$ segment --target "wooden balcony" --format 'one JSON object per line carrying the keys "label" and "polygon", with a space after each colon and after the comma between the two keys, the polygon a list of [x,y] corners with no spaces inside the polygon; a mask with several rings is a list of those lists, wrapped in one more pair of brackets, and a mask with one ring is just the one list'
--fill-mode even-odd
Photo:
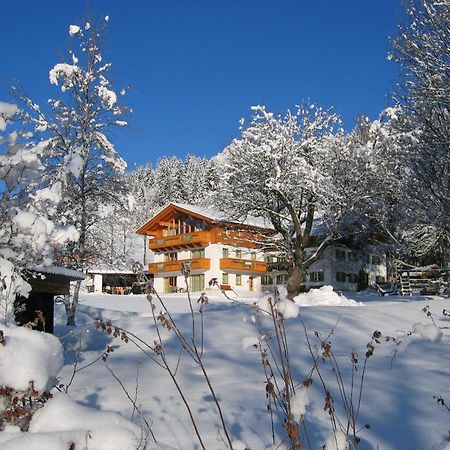
{"label": "wooden balcony", "polygon": [[182,267],[182,263],[187,263],[190,267],[191,271],[204,271],[209,270],[210,266],[210,258],[197,258],[195,259],[177,260],[167,261],[161,262],[149,263],[148,268],[149,273],[152,274],[168,273],[170,272],[174,273],[181,274]]}
{"label": "wooden balcony", "polygon": [[153,239],[149,241],[149,249],[155,252],[175,250],[174,251],[192,248],[202,246],[207,246],[210,242],[210,231],[198,231],[200,232],[195,232],[162,237]]}
{"label": "wooden balcony", "polygon": [[255,274],[262,274],[266,273],[267,269],[266,262],[253,260],[249,260],[230,258],[221,258],[220,261],[220,269],[223,271],[230,271],[238,273]]}

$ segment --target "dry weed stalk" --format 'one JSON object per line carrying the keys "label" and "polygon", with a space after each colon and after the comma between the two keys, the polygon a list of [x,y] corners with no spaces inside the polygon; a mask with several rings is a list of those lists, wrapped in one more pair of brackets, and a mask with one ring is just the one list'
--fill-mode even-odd
{"label": "dry weed stalk", "polygon": [[[181,269],[185,279],[187,300],[189,304],[191,319],[190,333],[186,334],[179,326],[164,302],[147,278],[140,265],[135,265],[133,269],[138,276],[140,282],[145,283],[147,299],[151,305],[153,322],[156,333],[156,338],[152,345],[129,331],[113,326],[111,322],[96,321],[97,328],[115,337],[119,337],[126,342],[131,342],[149,358],[156,363],[168,373],[187,411],[201,448],[206,450],[206,446],[197,421],[186,394],[177,378],[177,372],[180,358],[183,353],[188,355],[193,362],[199,367],[214,402],[224,435],[223,440],[227,448],[232,450],[233,446],[231,438],[219,400],[203,361],[204,343],[204,326],[205,306],[208,302],[207,296],[203,293],[198,300],[199,305],[199,315],[195,314],[188,281],[190,274],[190,268],[185,263]],[[161,331],[162,327],[175,335],[180,347],[180,352],[177,363],[173,366],[170,362],[166,353]],[[153,295],[157,298],[162,307],[162,311],[156,313],[156,307],[153,301]]]}
{"label": "dry weed stalk", "polygon": [[[304,414],[298,412],[296,405],[296,393],[303,389],[307,390],[316,379],[322,387],[324,398],[324,409],[329,415],[333,438],[338,449],[338,436],[343,434],[349,447],[355,449],[360,441],[359,433],[362,429],[370,428],[369,424],[358,427],[358,419],[361,406],[368,361],[373,355],[377,344],[381,343],[381,332],[375,330],[366,348],[361,368],[358,354],[354,351],[350,353],[351,373],[349,381],[344,377],[343,370],[334,353],[331,338],[334,333],[334,327],[325,338],[319,332],[313,332],[318,344],[313,343],[303,319],[299,317],[304,331],[307,348],[313,365],[302,380],[295,380],[292,362],[300,360],[296,354],[291,354],[286,325],[286,320],[278,310],[277,304],[280,300],[275,292],[274,300],[268,298],[267,307],[263,310],[255,303],[253,312],[259,335],[258,344],[254,346],[259,350],[265,378],[265,389],[268,402],[267,409],[271,417],[273,445],[276,445],[274,416],[283,424],[284,436],[278,446],[285,446],[292,450],[316,448],[312,442]],[[324,372],[328,368],[332,375],[331,382]],[[269,317],[270,326],[265,326],[264,317]],[[338,409],[344,411],[338,414]],[[341,419],[340,414],[346,417]]]}

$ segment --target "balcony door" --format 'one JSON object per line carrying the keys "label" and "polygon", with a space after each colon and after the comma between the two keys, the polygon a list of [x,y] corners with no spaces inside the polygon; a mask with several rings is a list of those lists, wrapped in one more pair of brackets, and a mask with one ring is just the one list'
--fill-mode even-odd
{"label": "balcony door", "polygon": [[165,277],[164,280],[164,293],[172,293],[177,291],[177,277]]}

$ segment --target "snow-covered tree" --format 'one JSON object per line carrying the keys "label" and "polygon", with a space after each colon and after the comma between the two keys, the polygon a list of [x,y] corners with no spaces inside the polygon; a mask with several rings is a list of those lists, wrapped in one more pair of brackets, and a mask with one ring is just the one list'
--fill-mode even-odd
{"label": "snow-covered tree", "polygon": [[[106,16],[104,25],[96,27],[87,22],[84,26],[70,25],[69,33],[76,46],[68,52],[68,60],[55,65],[49,72],[50,83],[59,88],[59,93],[54,99],[50,99],[48,111],[42,108],[20,92],[18,94],[26,105],[23,116],[28,123],[33,125],[35,134],[46,140],[43,162],[46,168],[41,185],[50,189],[54,186],[61,186],[62,198],[54,217],[64,224],[73,224],[79,233],[78,239],[72,246],[61,248],[61,260],[76,269],[83,270],[96,261],[96,255],[88,244],[93,225],[97,223],[102,213],[99,205],[117,197],[120,187],[115,181],[115,174],[123,172],[126,167],[125,161],[119,157],[108,137],[110,130],[127,124],[121,117],[128,111],[120,105],[118,96],[112,87],[108,75],[111,64],[103,61],[101,50],[101,34],[108,19]],[[67,323],[73,325],[77,306],[80,282],[76,285],[73,297],[66,302]]]}
{"label": "snow-covered tree", "polygon": [[[283,116],[276,116],[260,106],[254,108],[255,113],[249,125],[241,130],[241,138],[234,140],[220,158],[225,173],[216,205],[232,212],[235,218],[244,218],[250,215],[267,219],[278,233],[276,241],[268,244],[276,245],[280,253],[292,265],[286,288],[290,296],[295,296],[302,287],[308,268],[321,256],[328,245],[343,237],[351,237],[354,241],[359,233],[366,238],[369,232],[373,234],[381,226],[377,221],[382,215],[375,213],[381,209],[383,196],[387,197],[392,186],[385,184],[390,165],[385,163],[385,127],[382,118],[371,124],[366,120],[364,125],[347,136],[343,133],[337,116],[314,105],[304,104],[293,113],[289,111]],[[308,246],[319,248],[313,255],[306,257],[305,250]],[[369,225],[375,229],[369,231]]]}
{"label": "snow-covered tree", "polygon": [[396,242],[395,233],[399,223],[399,206],[403,198],[402,185],[403,181],[398,172],[398,161],[401,157],[402,150],[396,132],[392,125],[392,116],[396,117],[393,108],[387,108],[372,123],[366,116],[360,116],[354,129],[349,133],[337,137],[330,149],[329,162],[333,184],[332,195],[324,212],[324,220],[333,223],[340,223],[342,233],[355,244],[359,246],[376,243],[392,244]]}
{"label": "snow-covered tree", "polygon": [[305,280],[305,272],[316,257],[305,260],[305,248],[310,247],[314,222],[331,190],[332,181],[326,172],[322,170],[328,156],[327,152],[339,122],[337,116],[313,105],[306,104],[297,108],[296,112],[289,112],[284,116],[276,116],[261,106],[253,107],[254,114],[248,128],[241,128],[241,138],[234,140],[220,159],[224,170],[223,183],[217,198],[219,206],[233,212],[234,216],[244,218],[249,215],[267,218],[282,238],[277,243],[279,250],[292,266],[287,286],[288,293],[292,296],[297,294]]}
{"label": "snow-covered tree", "polygon": [[175,156],[172,157],[163,157],[158,160],[155,170],[155,185],[156,189],[155,196],[156,194],[155,201],[158,205],[160,207],[171,201],[176,202],[182,201],[183,195],[183,191],[181,183],[181,174],[183,169],[182,165],[182,161]]}
{"label": "snow-covered tree", "polygon": [[[448,1],[434,0],[410,0],[407,7],[408,21],[400,27],[399,34],[392,42],[393,50],[390,57],[398,63],[401,69],[401,79],[396,89],[395,100],[397,101],[395,126],[398,134],[402,133],[403,156],[398,161],[404,183],[404,196],[410,220],[405,236],[417,255],[429,253],[432,241],[439,246],[450,241],[450,79],[450,5]],[[425,245],[420,249],[421,242]]]}
{"label": "snow-covered tree", "polygon": [[214,169],[215,164],[214,160],[209,160],[192,155],[188,155],[185,160],[183,166],[183,170],[181,176],[181,183],[183,191],[183,202],[190,204],[204,204],[214,192],[218,177]]}
{"label": "snow-covered tree", "polygon": [[0,307],[2,316],[6,321],[12,312],[11,307],[16,295],[28,297],[30,286],[27,282],[27,270],[51,265],[54,245],[62,245],[69,239],[76,239],[77,233],[73,227],[59,228],[49,219],[54,213],[61,198],[61,186],[57,184],[47,188],[39,189],[39,183],[42,176],[44,167],[41,160],[47,143],[43,141],[37,144],[31,141],[29,134],[22,135],[17,132],[5,133],[6,125],[20,111],[16,105],[0,102],[0,153]]}
{"label": "snow-covered tree", "polygon": [[99,214],[98,220],[93,224],[87,244],[92,251],[96,255],[96,265],[108,268],[130,270],[135,260],[134,254],[137,242],[141,237],[135,234],[135,230],[137,227],[135,219],[135,199],[127,182],[129,178],[126,174],[119,176],[119,181],[125,193],[118,198],[113,198],[107,203],[100,204],[98,208]]}

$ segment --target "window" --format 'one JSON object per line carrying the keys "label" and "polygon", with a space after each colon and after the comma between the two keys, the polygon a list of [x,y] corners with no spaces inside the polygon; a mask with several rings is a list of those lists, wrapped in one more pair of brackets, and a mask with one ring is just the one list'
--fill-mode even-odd
{"label": "window", "polygon": [[274,281],[272,277],[265,275],[261,277],[261,284],[265,286],[269,285],[273,285],[274,283]]}
{"label": "window", "polygon": [[358,261],[358,254],[356,252],[350,251],[352,252],[348,252],[348,260],[351,261]]}
{"label": "window", "polygon": [[345,260],[346,258],[346,254],[345,250],[340,249],[336,249],[335,254],[336,259],[341,260]]}
{"label": "window", "polygon": [[348,273],[348,280],[350,283],[354,283],[354,284],[358,283],[358,274],[354,273],[350,273],[349,275]]}
{"label": "window", "polygon": [[343,272],[336,272],[336,281],[339,282],[346,282],[347,280],[347,274]]}
{"label": "window", "polygon": [[251,260],[256,260],[256,252],[251,252]]}
{"label": "window", "polygon": [[202,258],[206,257],[205,256],[205,249],[196,249],[191,251],[191,259]]}
{"label": "window", "polygon": [[310,272],[309,276],[310,280],[310,282],[323,282],[324,280],[324,273],[322,272]]}
{"label": "window", "polygon": [[172,293],[177,291],[177,277],[168,277],[164,278],[164,293]]}
{"label": "window", "polygon": [[236,286],[242,286],[242,275],[238,274],[236,274]]}
{"label": "window", "polygon": [[229,278],[228,273],[222,273],[222,284],[229,284]]}
{"label": "window", "polygon": [[266,255],[265,257],[265,261],[268,263],[270,263],[275,262],[275,257],[272,255]]}
{"label": "window", "polygon": [[235,253],[235,255],[237,259],[241,259],[242,257],[242,250],[236,250]]}
{"label": "window", "polygon": [[190,278],[190,288],[192,292],[201,291],[204,289],[205,285],[205,275],[203,274],[200,274],[196,275],[192,275]]}
{"label": "window", "polygon": [[282,274],[284,275],[277,275],[276,280],[276,284],[281,285],[286,283],[288,278],[288,275],[286,274]]}
{"label": "window", "polygon": [[373,265],[380,265],[381,263],[381,257],[377,255],[372,255],[371,257],[371,261]]}
{"label": "window", "polygon": [[223,248],[222,253],[223,258],[229,258],[229,249],[227,248]]}
{"label": "window", "polygon": [[377,284],[379,283],[383,283],[385,282],[385,278],[382,276],[376,276],[375,280]]}
{"label": "window", "polygon": [[177,260],[177,252],[173,252],[171,253],[165,253],[164,256],[164,261],[173,261]]}

